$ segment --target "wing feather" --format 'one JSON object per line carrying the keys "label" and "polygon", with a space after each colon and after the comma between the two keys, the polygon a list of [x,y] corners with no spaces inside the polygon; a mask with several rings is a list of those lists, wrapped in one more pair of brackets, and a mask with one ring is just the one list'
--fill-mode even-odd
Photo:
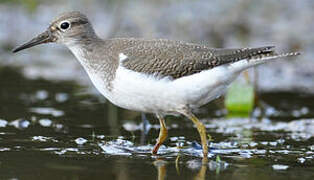
{"label": "wing feather", "polygon": [[190,75],[222,65],[238,61],[244,59],[249,59],[255,56],[273,53],[274,46],[269,46],[254,48],[217,49],[211,48],[206,46],[178,41],[164,40],[153,40],[131,39],[116,39],[118,45],[121,53],[126,56],[121,63],[126,68],[133,71],[156,75],[160,77],[168,76],[174,79]]}

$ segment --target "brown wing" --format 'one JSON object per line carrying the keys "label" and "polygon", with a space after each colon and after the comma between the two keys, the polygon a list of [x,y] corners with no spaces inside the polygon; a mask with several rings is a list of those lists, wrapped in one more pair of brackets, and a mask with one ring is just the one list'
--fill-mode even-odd
{"label": "brown wing", "polygon": [[189,75],[213,68],[220,65],[229,63],[252,57],[253,56],[261,54],[266,54],[272,52],[273,46],[268,47],[233,49],[217,49],[209,48],[205,46],[177,41],[163,40],[143,40],[139,39],[123,40],[119,40],[126,42],[123,44],[129,44],[125,48],[121,48],[119,52],[127,56],[127,58],[122,61],[122,65],[126,68],[133,71],[146,73],[149,74],[153,74],[160,77],[170,76],[174,79]]}

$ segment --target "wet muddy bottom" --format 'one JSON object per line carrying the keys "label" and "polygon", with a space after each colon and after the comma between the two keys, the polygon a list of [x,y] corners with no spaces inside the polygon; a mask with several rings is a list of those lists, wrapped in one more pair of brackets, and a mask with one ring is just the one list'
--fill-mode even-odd
{"label": "wet muddy bottom", "polygon": [[209,161],[205,166],[201,166],[201,151],[198,134],[192,123],[182,117],[167,116],[166,121],[169,131],[169,137],[165,143],[160,149],[158,156],[152,156],[150,153],[158,135],[159,127],[158,121],[151,115],[146,115],[146,123],[140,113],[124,110],[116,107],[107,102],[101,97],[91,94],[83,87],[69,81],[50,81],[39,79],[34,80],[25,78],[18,69],[0,66],[0,179],[158,179],[263,179],[314,179],[314,111],[314,96],[310,95],[286,92],[266,93],[259,94],[259,107],[255,109],[251,118],[245,118],[227,117],[226,112],[223,108],[221,98],[195,112],[205,125],[213,139],[210,145]]}

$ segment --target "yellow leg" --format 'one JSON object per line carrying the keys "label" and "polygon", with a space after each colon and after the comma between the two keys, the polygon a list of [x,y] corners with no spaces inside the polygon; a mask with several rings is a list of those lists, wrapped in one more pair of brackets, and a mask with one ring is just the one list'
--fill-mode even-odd
{"label": "yellow leg", "polygon": [[203,161],[206,161],[207,160],[208,152],[207,139],[206,135],[206,131],[205,127],[202,122],[199,121],[195,115],[194,115],[190,112],[184,112],[186,113],[182,113],[191,120],[195,124],[200,135],[201,141],[203,152]]}
{"label": "yellow leg", "polygon": [[156,155],[154,154],[157,154],[158,150],[162,143],[166,140],[168,133],[165,123],[165,121],[163,117],[161,115],[157,114],[157,118],[159,119],[160,125],[160,131],[159,136],[157,142],[154,147],[152,153],[152,154]]}

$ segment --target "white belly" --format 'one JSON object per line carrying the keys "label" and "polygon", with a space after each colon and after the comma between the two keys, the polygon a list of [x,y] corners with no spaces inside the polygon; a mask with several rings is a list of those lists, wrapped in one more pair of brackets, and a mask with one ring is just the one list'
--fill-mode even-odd
{"label": "white belly", "polygon": [[116,73],[115,79],[113,82],[113,89],[109,96],[105,95],[110,101],[119,106],[128,109],[137,111],[157,113],[155,112],[170,113],[176,112],[186,106],[197,107],[205,104],[221,95],[227,87],[235,78],[237,74],[230,73],[228,66],[223,66],[174,80],[170,80],[169,78],[157,79],[152,76],[147,75],[131,71],[120,66]]}

